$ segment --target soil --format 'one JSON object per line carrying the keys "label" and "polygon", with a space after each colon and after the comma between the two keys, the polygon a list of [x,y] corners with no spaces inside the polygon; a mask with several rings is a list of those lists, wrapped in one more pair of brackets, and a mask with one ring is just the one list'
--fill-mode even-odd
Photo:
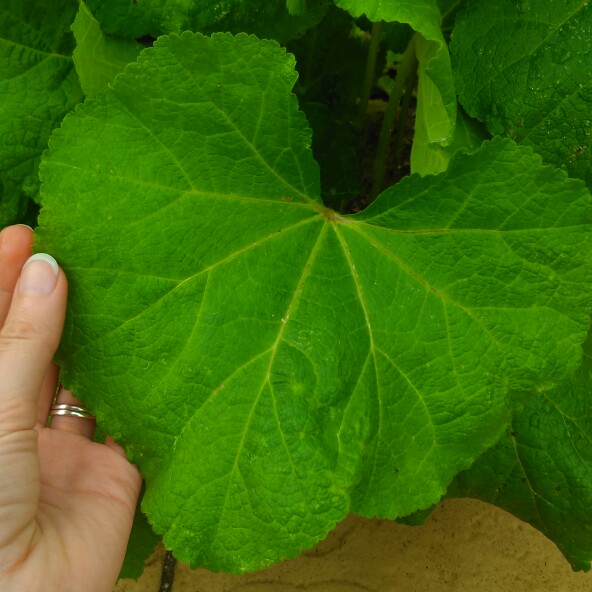
{"label": "soil", "polygon": [[[192,570],[178,563],[172,592],[585,592],[592,590],[592,573],[574,573],[557,548],[539,532],[496,507],[472,500],[452,500],[440,505],[423,526],[415,527],[400,525],[390,521],[368,520],[350,516],[314,549],[293,560],[283,562],[266,570],[241,576],[214,574],[202,569]],[[159,592],[164,549],[160,549],[148,562],[144,575],[137,582],[129,580],[120,582],[113,592]]]}

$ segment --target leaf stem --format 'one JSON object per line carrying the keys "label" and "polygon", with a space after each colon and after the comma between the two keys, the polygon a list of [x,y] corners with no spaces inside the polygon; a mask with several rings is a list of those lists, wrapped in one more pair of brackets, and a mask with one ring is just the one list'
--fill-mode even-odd
{"label": "leaf stem", "polygon": [[412,95],[417,81],[417,70],[411,72],[407,79],[407,85],[406,85],[400,111],[399,119],[397,125],[393,153],[395,166],[400,166],[400,158],[403,150],[405,138],[405,134],[407,130],[407,122]]}
{"label": "leaf stem", "polygon": [[372,89],[375,79],[376,62],[379,48],[382,25],[382,21],[373,23],[372,27],[364,80],[362,94],[360,102],[360,109],[358,119],[358,127],[360,127],[365,117]]}
{"label": "leaf stem", "polygon": [[371,197],[375,198],[383,189],[387,161],[388,157],[393,125],[397,114],[400,107],[400,103],[406,88],[408,88],[408,80],[410,76],[414,76],[417,66],[416,51],[416,34],[414,34],[409,43],[402,57],[397,70],[397,74],[391,94],[388,102],[380,132],[376,156],[373,169],[373,180],[371,193]]}
{"label": "leaf stem", "polygon": [[174,578],[176,566],[176,560],[173,555],[171,551],[166,551],[163,561],[162,566],[161,580],[159,590],[159,592],[171,592],[173,588]]}

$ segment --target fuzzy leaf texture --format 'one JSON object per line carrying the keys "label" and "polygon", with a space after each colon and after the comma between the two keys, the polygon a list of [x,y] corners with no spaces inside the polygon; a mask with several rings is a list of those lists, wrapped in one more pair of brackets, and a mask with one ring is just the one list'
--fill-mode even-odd
{"label": "fuzzy leaf texture", "polygon": [[40,0],[4,0],[0,8],[0,224],[4,225],[19,220],[27,208],[27,198],[37,199],[39,190],[38,169],[41,153],[45,149],[52,130],[83,97],[72,60],[74,40],[69,28],[76,12],[77,3],[73,0],[60,0],[50,3]]}
{"label": "fuzzy leaf texture", "polygon": [[296,79],[293,57],[275,43],[245,36],[186,34],[162,38],[116,78],[112,88],[77,109],[54,134],[42,168],[44,205],[37,234],[37,248],[54,254],[66,270],[71,284],[70,306],[59,356],[65,384],[81,397],[139,465],[148,483],[143,508],[154,528],[180,560],[232,573],[258,569],[312,546],[351,510],[366,516],[398,517],[437,502],[456,473],[467,468],[501,436],[511,415],[508,392],[530,390],[563,378],[579,362],[590,313],[592,204],[584,184],[540,163],[539,157],[507,140],[493,140],[472,156],[454,157],[446,173],[436,177],[411,177],[386,192],[362,214],[339,217],[319,201],[319,171],[310,151],[311,133],[291,91]]}
{"label": "fuzzy leaf texture", "polygon": [[523,144],[532,146],[546,161],[566,169],[571,176],[582,178],[592,188],[592,38],[592,4],[585,0],[567,0],[563,3],[552,0],[503,0],[499,1],[478,0],[468,3],[457,19],[451,44],[456,80],[460,100],[469,114],[485,122],[492,134],[506,135]]}
{"label": "fuzzy leaf texture", "polygon": [[574,375],[553,389],[545,389],[515,413],[508,432],[497,445],[485,453],[470,470],[459,474],[447,497],[473,497],[495,504],[534,526],[557,544],[575,570],[589,570],[592,557],[592,441],[592,403],[590,397],[592,381],[592,338],[588,337],[583,364]]}

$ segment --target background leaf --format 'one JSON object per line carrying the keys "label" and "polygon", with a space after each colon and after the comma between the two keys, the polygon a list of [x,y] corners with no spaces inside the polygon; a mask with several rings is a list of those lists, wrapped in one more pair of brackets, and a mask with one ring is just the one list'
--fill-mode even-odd
{"label": "background leaf", "polygon": [[91,13],[85,3],[81,1],[77,15],[72,27],[76,40],[76,47],[73,54],[73,58],[83,91],[87,98],[93,98],[100,92],[106,89],[108,85],[125,67],[129,63],[135,61],[143,47],[135,41],[103,34],[98,22]]}
{"label": "background leaf", "polygon": [[451,44],[456,82],[461,102],[469,114],[485,122],[491,133],[509,136],[523,144],[532,146],[546,161],[566,169],[571,176],[582,178],[592,188],[592,77],[592,4],[582,0],[559,2],[552,0],[502,0],[498,2],[477,0],[468,3],[457,19]]}
{"label": "background leaf", "polygon": [[82,93],[71,58],[74,42],[70,29],[77,5],[76,0],[60,0],[50,3],[40,0],[5,0],[0,7],[0,128],[0,174],[2,178],[0,198],[0,223],[7,224],[20,220],[29,207],[27,198],[37,199],[39,190],[38,169],[41,152],[45,149],[52,130],[73,107],[83,99]]}
{"label": "background leaf", "polygon": [[[336,0],[337,5],[347,10],[355,17],[365,14],[371,21],[395,21],[408,24],[421,35],[417,41],[418,77],[418,116],[425,122],[423,136],[413,141],[426,140],[430,144],[444,145],[452,140],[456,118],[456,97],[448,49],[440,27],[442,18],[437,0],[418,0],[412,3],[390,2],[378,0]],[[421,97],[425,93],[429,96],[430,111],[421,111],[426,101]]]}
{"label": "background leaf", "polygon": [[321,168],[321,195],[327,205],[358,196],[362,191],[362,161],[363,149],[360,132],[352,122],[359,108],[358,104],[362,91],[367,58],[368,44],[362,42],[361,35],[356,35],[354,20],[348,13],[333,6],[328,11],[323,21],[300,38],[288,44],[288,50],[294,54],[299,75],[294,91],[313,131],[313,153]]}
{"label": "background leaf", "polygon": [[447,497],[472,497],[495,504],[534,526],[557,544],[576,570],[589,570],[592,557],[592,519],[590,512],[592,501],[592,407],[590,396],[592,381],[592,339],[588,337],[583,365],[574,375],[555,388],[540,392],[515,413],[509,430],[495,447],[485,453],[471,469],[459,475]]}
{"label": "background leaf", "polygon": [[53,253],[65,269],[71,284],[70,307],[60,353],[64,383],[82,398],[140,466],[148,482],[143,507],[155,529],[181,560],[213,569],[239,572],[257,569],[310,547],[350,511],[395,518],[437,502],[453,477],[497,441],[507,424],[512,406],[508,391],[528,391],[562,378],[578,363],[590,313],[591,261],[587,238],[592,230],[592,199],[582,183],[540,163],[540,158],[508,141],[492,141],[472,156],[454,158],[444,176],[409,178],[386,192],[361,215],[341,217],[319,202],[319,171],[311,156],[311,133],[291,91],[296,79],[293,58],[275,43],[244,36],[182,34],[161,39],[118,76],[112,88],[75,111],[55,133],[42,168],[44,205],[36,247]]}
{"label": "background leaf", "polygon": [[[427,129],[435,120],[437,109],[432,110],[432,100],[438,103],[438,97],[433,98],[424,87],[424,92],[418,96],[418,107],[416,111],[415,132],[411,155],[411,172],[422,175],[435,174],[445,171],[453,155],[460,151],[471,153],[477,150],[485,140],[492,139],[482,123],[476,120],[469,118],[460,106],[457,111],[457,117],[453,141],[447,146],[429,143]],[[424,115],[432,113],[425,121]]]}
{"label": "background leaf", "polygon": [[145,564],[154,552],[156,547],[161,541],[161,537],[155,534],[152,529],[141,509],[141,500],[143,499],[144,489],[141,490],[140,499],[136,508],[133,524],[123,564],[118,579],[138,579],[143,573]]}
{"label": "background leaf", "polygon": [[322,19],[328,4],[328,0],[318,0],[307,4],[304,13],[297,15],[290,14],[285,0],[272,0],[254,3],[250,0],[227,0],[213,3],[206,0],[172,0],[164,3],[160,0],[138,0],[134,2],[127,0],[88,0],[87,4],[105,32],[133,39],[147,35],[155,37],[171,33],[180,33],[186,30],[205,33],[211,33],[216,31],[245,32],[275,39],[283,43],[295,37],[316,24]]}

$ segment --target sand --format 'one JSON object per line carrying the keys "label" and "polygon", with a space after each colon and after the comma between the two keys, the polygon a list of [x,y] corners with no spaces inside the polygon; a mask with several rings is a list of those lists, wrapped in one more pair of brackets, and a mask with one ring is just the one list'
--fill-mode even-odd
{"label": "sand", "polygon": [[[202,569],[191,570],[185,565],[178,564],[173,591],[178,592],[542,592],[592,592],[592,573],[575,573],[556,547],[539,532],[497,508],[473,500],[453,500],[440,505],[422,527],[408,527],[388,521],[368,520],[350,516],[314,549],[297,558],[256,573],[237,576],[214,574]],[[143,577],[136,582],[130,580],[120,582],[113,592],[158,592],[163,549],[159,549],[148,562]]]}

